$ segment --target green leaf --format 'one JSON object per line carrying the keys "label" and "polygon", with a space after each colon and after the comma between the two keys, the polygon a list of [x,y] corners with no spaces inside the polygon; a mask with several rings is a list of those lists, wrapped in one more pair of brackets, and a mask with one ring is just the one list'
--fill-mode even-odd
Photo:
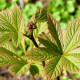
{"label": "green leaf", "polygon": [[39,71],[38,75],[43,77],[44,80],[46,77],[44,70],[44,69],[41,62],[35,62],[35,64],[37,67]]}
{"label": "green leaf", "polygon": [[[54,40],[49,33],[45,34],[46,33],[43,33],[39,35],[38,38],[40,43],[44,45],[44,46],[53,50],[54,51],[60,52],[59,51],[57,46],[56,44],[55,46],[56,42]],[[55,42],[55,44],[53,43]]]}
{"label": "green leaf", "polygon": [[1,47],[5,49],[2,51],[7,50],[13,53],[18,55],[17,51],[15,50],[9,42],[8,42],[2,46]]}
{"label": "green leaf", "polygon": [[63,64],[66,69],[71,72],[76,72],[74,73],[79,72],[80,72],[80,60],[79,60],[76,58],[72,56],[64,56],[63,59]]}
{"label": "green leaf", "polygon": [[26,54],[25,44],[25,40],[24,37],[21,41],[20,45],[19,45],[24,54]]}
{"label": "green leaf", "polygon": [[31,65],[30,68],[30,73],[34,75],[39,74],[39,70],[37,66],[33,65]]}
{"label": "green leaf", "polygon": [[73,20],[70,24],[68,28],[67,27],[66,40],[64,46],[64,52],[66,53],[72,50],[78,46],[80,45],[80,21],[79,23],[80,19],[80,18],[76,18],[78,19]]}
{"label": "green leaf", "polygon": [[12,41],[17,47],[19,45],[21,41],[23,36],[22,33],[18,32],[19,33],[15,32],[13,35]]}
{"label": "green leaf", "polygon": [[47,13],[45,9],[38,9],[35,15],[35,21],[38,22],[43,22],[47,20]]}
{"label": "green leaf", "polygon": [[34,48],[27,52],[27,53],[26,57],[31,59],[34,60],[42,61],[53,58],[54,57],[60,55],[58,53],[50,49],[42,47],[43,48]]}
{"label": "green leaf", "polygon": [[15,29],[12,23],[11,13],[8,9],[5,11],[0,12],[0,31],[15,31]]}
{"label": "green leaf", "polygon": [[68,53],[65,54],[68,55],[78,58],[79,60],[80,58],[80,48],[76,48]]}
{"label": "green leaf", "polygon": [[[22,39],[24,39],[23,34],[24,33],[24,20],[22,16],[20,8],[15,4],[14,8],[13,8],[13,10],[12,10],[12,20],[15,28],[16,28],[16,32],[14,33],[13,39],[12,38],[13,42],[16,46],[18,46]],[[23,38],[22,37],[23,37]]]}
{"label": "green leaf", "polygon": [[12,38],[13,34],[14,33],[8,33],[4,34],[4,35],[0,37],[0,46],[3,45]]}
{"label": "green leaf", "polygon": [[23,57],[19,55],[15,49],[9,44],[11,43],[6,43],[6,44],[0,47],[0,53],[6,53],[12,55],[10,56],[14,56],[20,60],[25,63],[26,62]]}
{"label": "green leaf", "polygon": [[16,3],[14,7],[12,10],[12,18],[13,24],[16,30],[19,30],[21,22],[22,15],[20,9],[17,5]]}
{"label": "green leaf", "polygon": [[52,36],[56,42],[58,47],[59,47],[59,49],[62,55],[62,44],[63,46],[62,40],[63,42],[62,38],[63,38],[62,34],[62,30],[61,30],[59,22],[57,22],[54,18],[50,17],[52,16],[48,14],[47,22],[48,26],[48,28]]}
{"label": "green leaf", "polygon": [[[18,63],[20,61],[14,57],[13,56],[12,54],[9,54],[7,52],[4,52],[4,51],[3,52],[0,50],[0,66],[7,66],[7,65],[10,65],[15,63]],[[0,48],[1,49],[1,48]]]}
{"label": "green leaf", "polygon": [[61,72],[63,68],[62,64],[62,60],[61,56],[56,56],[58,57],[55,57],[49,61],[45,67],[45,71],[48,77],[52,79],[57,77],[57,75],[58,77]]}
{"label": "green leaf", "polygon": [[[20,42],[20,45],[19,45],[21,49],[24,53],[25,54],[26,54],[25,43],[25,37],[21,34],[20,40],[22,40],[18,42]],[[21,22],[23,23],[21,23],[19,31],[24,33],[24,20],[23,17]]]}
{"label": "green leaf", "polygon": [[9,71],[14,75],[23,74],[27,72],[29,70],[30,66],[29,64],[22,64],[18,63],[16,64],[15,64],[9,67]]}
{"label": "green leaf", "polygon": [[[6,10],[7,11],[2,11],[0,14],[0,30],[1,32],[4,31],[9,33],[10,31],[10,34],[13,33],[12,36],[12,38],[11,38],[13,42],[16,46],[18,46],[23,38],[21,37],[23,37],[24,29],[24,20],[22,16],[20,8],[15,4],[14,9],[13,7],[12,11]],[[4,41],[6,42],[9,40],[7,39]],[[6,33],[5,35],[7,35]],[[8,37],[10,37],[9,35]],[[2,36],[2,38],[3,38],[3,37]],[[4,42],[3,41],[3,43],[4,43]]]}
{"label": "green leaf", "polygon": [[63,44],[65,44],[66,35],[67,31],[66,30],[62,30],[63,38]]}

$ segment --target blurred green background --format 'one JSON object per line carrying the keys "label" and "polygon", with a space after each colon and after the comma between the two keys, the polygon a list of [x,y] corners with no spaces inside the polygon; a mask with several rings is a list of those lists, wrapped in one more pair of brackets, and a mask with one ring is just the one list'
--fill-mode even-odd
{"label": "blurred green background", "polygon": [[[3,10],[5,10],[7,8],[12,9],[13,8],[15,3],[17,3],[20,7],[21,8],[23,17],[24,17],[25,23],[29,21],[31,17],[31,16],[35,14],[37,9],[40,8],[41,8],[45,7],[50,14],[58,21],[60,22],[61,26],[62,29],[66,29],[68,25],[70,22],[71,21],[76,18],[79,17],[80,17],[80,0],[0,0],[0,11]],[[26,51],[28,49],[29,45],[29,41],[26,37],[25,41],[26,39],[25,45],[26,43]],[[63,75],[65,76],[61,76],[61,80],[72,80],[70,79],[67,77],[66,78],[66,74]],[[80,78],[80,74],[74,74],[72,75],[76,78]],[[21,49],[17,49],[19,54],[22,55],[23,51],[22,53]]]}
{"label": "blurred green background", "polygon": [[75,18],[79,17],[80,15],[80,0],[0,0],[0,10],[2,10],[7,8],[12,9],[15,3],[18,3],[16,4],[20,5],[24,19],[25,19],[25,22],[29,21],[32,15],[34,15],[37,9],[39,8],[43,8],[45,5],[47,10],[55,19],[56,17],[56,20],[60,21],[61,27],[62,29],[66,29],[70,21],[74,19]]}

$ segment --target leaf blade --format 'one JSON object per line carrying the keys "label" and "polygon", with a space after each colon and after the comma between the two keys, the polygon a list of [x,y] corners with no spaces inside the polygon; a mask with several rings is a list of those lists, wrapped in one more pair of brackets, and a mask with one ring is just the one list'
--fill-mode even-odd
{"label": "leaf blade", "polygon": [[72,50],[78,46],[79,46],[80,42],[80,23],[79,22],[80,18],[76,18],[78,19],[75,19],[72,21],[67,29],[66,39],[64,47],[64,52],[66,53],[70,51],[71,50]]}
{"label": "leaf blade", "polygon": [[28,71],[30,66],[29,64],[23,64],[17,63],[19,64],[15,64],[9,67],[9,71],[14,75],[22,74]]}
{"label": "leaf blade", "polygon": [[76,49],[72,50],[69,52],[64,55],[67,55],[72,56],[79,59],[80,57],[80,48],[74,48]]}
{"label": "leaf blade", "polygon": [[6,66],[16,63],[20,62],[19,61],[19,60],[13,57],[12,54],[4,53],[0,52],[0,66]]}
{"label": "leaf blade", "polygon": [[61,53],[62,55],[62,51],[63,41],[62,37],[63,38],[62,34],[62,30],[61,30],[59,22],[57,22],[54,18],[50,17],[52,16],[48,14],[47,17],[47,21],[49,32],[50,32],[52,36],[55,40],[57,44],[57,46],[58,46]]}
{"label": "leaf blade", "polygon": [[32,50],[28,51],[26,57],[31,59],[33,60],[37,60],[40,61],[38,60],[42,61],[53,58],[54,57],[60,55],[56,52],[54,52],[50,49],[46,48],[33,48]]}
{"label": "leaf blade", "polygon": [[47,34],[43,33],[38,36],[39,42],[45,46],[46,47],[51,49],[56,52],[56,51],[59,52],[58,48],[55,42],[55,44],[53,43],[54,39],[51,37],[52,36],[48,34],[50,33]]}
{"label": "leaf blade", "polygon": [[43,22],[47,20],[47,13],[45,9],[40,9],[42,8],[38,9],[35,15],[35,21],[38,22]]}
{"label": "leaf blade", "polygon": [[20,25],[22,16],[20,9],[17,5],[16,3],[14,7],[12,10],[12,19],[14,26],[16,30],[19,30]]}
{"label": "leaf blade", "polygon": [[3,45],[11,39],[13,35],[13,33],[8,33],[4,34],[4,35],[0,37],[0,46],[2,46]]}
{"label": "leaf blade", "polygon": [[61,73],[63,66],[62,65],[62,61],[61,56],[58,56],[54,58],[49,61],[46,66],[45,69],[47,76],[51,79],[55,78]]}
{"label": "leaf blade", "polygon": [[12,23],[11,12],[8,10],[4,11],[3,10],[0,14],[0,31],[15,31],[15,29]]}
{"label": "leaf blade", "polygon": [[64,56],[63,59],[63,64],[66,69],[71,72],[75,73],[76,72],[80,72],[80,61],[76,58],[72,56]]}

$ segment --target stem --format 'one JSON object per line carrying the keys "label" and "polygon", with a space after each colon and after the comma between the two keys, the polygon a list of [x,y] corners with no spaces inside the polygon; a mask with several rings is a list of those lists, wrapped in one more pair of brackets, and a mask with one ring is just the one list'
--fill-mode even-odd
{"label": "stem", "polygon": [[42,64],[44,68],[45,66],[45,61],[42,61]]}
{"label": "stem", "polygon": [[39,47],[34,38],[32,34],[31,37],[32,38],[30,38],[34,44],[36,48],[37,47],[38,48]]}
{"label": "stem", "polygon": [[37,80],[35,79],[33,74],[31,74],[32,76],[32,80]]}
{"label": "stem", "polygon": [[[34,35],[28,36],[24,34],[24,36],[28,37],[33,43],[34,43],[35,47],[39,48],[39,47],[33,36]],[[42,64],[44,68],[45,66],[45,61],[42,61]],[[32,76],[33,77],[33,73]],[[34,80],[35,79],[33,79],[33,80]],[[49,79],[48,78],[48,80],[49,80]]]}
{"label": "stem", "polygon": [[60,76],[59,77],[58,75],[57,80],[60,80]]}
{"label": "stem", "polygon": [[67,71],[67,76],[71,79],[73,80],[74,79],[71,73]]}
{"label": "stem", "polygon": [[[39,48],[39,47],[32,34],[29,38],[31,41],[32,39],[33,44],[34,42],[35,47]],[[45,66],[45,61],[42,61],[42,64],[44,68]]]}

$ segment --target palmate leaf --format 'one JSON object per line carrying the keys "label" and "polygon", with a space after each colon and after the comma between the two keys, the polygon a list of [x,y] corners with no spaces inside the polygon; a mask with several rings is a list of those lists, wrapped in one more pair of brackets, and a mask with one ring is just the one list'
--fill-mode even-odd
{"label": "palmate leaf", "polygon": [[[75,72],[80,72],[80,60],[79,62],[80,58],[79,59],[80,55],[80,47],[79,49],[80,45],[79,46],[80,42],[80,24],[79,22],[80,18],[78,18],[73,21],[72,22],[69,27],[65,32],[62,32],[60,27],[59,23],[48,14],[47,17],[47,21],[49,32],[49,34],[47,30],[47,34],[45,34],[46,32],[38,36],[40,43],[44,45],[44,47],[36,48],[34,48],[27,52],[27,53],[26,57],[33,60],[42,61],[48,60],[49,62],[46,64],[45,69],[46,74],[49,78],[50,80],[58,76],[61,72],[63,68],[63,66],[68,70],[66,71]],[[63,37],[62,35],[63,33]],[[66,39],[63,39],[64,38]]]}
{"label": "palmate leaf", "polygon": [[51,49],[50,51],[47,47],[46,50],[44,50],[45,48],[44,49],[42,48],[43,49],[37,48],[34,49],[30,50],[26,56],[28,58],[34,60],[41,61],[48,60],[50,61],[46,64],[45,69],[45,71],[47,75],[50,79],[56,78],[61,72],[63,68],[63,65],[68,71],[73,72],[79,72],[80,70],[80,60],[75,56],[71,54],[67,54],[61,55],[58,53],[54,53]]}
{"label": "palmate leaf", "polygon": [[62,68],[62,62],[61,55],[59,53],[53,52],[53,50],[46,48],[35,48],[37,49],[32,49],[31,52],[30,50],[26,56],[28,58],[34,60],[40,61],[49,60],[49,61],[46,66],[45,69],[45,71],[49,78],[54,78],[58,76],[61,72]]}
{"label": "palmate leaf", "polygon": [[15,75],[20,74],[22,74],[28,70],[30,66],[30,64],[26,64],[28,63],[20,56],[19,56],[12,46],[8,43],[4,45],[5,46],[0,47],[0,66],[3,67],[1,66],[6,66],[11,65],[9,69],[11,73]]}
{"label": "palmate leaf", "polygon": [[80,72],[80,60],[79,60],[76,58],[72,56],[64,56],[63,59],[63,64],[64,66],[68,71],[76,73],[76,72]]}
{"label": "palmate leaf", "polygon": [[25,64],[17,63],[18,64],[13,64],[13,65],[9,67],[9,71],[14,75],[22,74],[28,71],[30,67],[30,65],[29,64]]}
{"label": "palmate leaf", "polygon": [[61,30],[59,22],[57,22],[54,18],[50,17],[52,16],[48,14],[47,16],[47,20],[48,28],[52,36],[55,40],[60,51],[62,53],[63,40],[62,37],[63,39],[62,34],[62,30]]}
{"label": "palmate leaf", "polygon": [[53,79],[54,78],[58,76],[59,76],[59,75],[61,72],[63,68],[62,61],[62,60],[61,56],[56,56],[58,57],[55,57],[48,62],[45,68],[46,73],[48,77]]}
{"label": "palmate leaf", "polygon": [[80,18],[76,18],[78,19],[73,20],[70,24],[68,28],[67,27],[66,40],[64,46],[64,53],[66,53],[72,50],[78,46],[80,45],[80,21],[79,23],[80,19]]}
{"label": "palmate leaf", "polygon": [[[24,60],[21,56],[20,57],[17,53],[8,42],[7,44],[2,47],[0,47],[0,65],[1,67],[4,66],[13,65],[11,66],[10,67],[9,69],[11,73],[15,75],[20,74],[22,74],[28,70],[30,66],[30,64],[27,64],[25,60],[24,62]],[[12,51],[12,52],[11,53],[11,51]]]}
{"label": "palmate leaf", "polygon": [[[17,47],[23,38],[22,37],[24,32],[23,28],[24,30],[24,20],[21,14],[20,8],[15,4],[15,6],[12,11],[6,10],[7,11],[2,11],[0,14],[0,29],[1,33],[3,31],[10,33],[8,32],[13,33],[12,36],[12,38],[11,38],[13,42]],[[7,42],[7,41],[8,40],[4,41]],[[3,35],[3,37],[4,37],[4,36]],[[3,41],[3,43],[4,43],[4,42]],[[1,44],[1,43],[0,42],[0,44]]]}
{"label": "palmate leaf", "polygon": [[40,48],[33,48],[32,50],[28,51],[26,57],[34,60],[42,61],[47,60],[59,55],[60,54],[48,48],[42,48],[44,47]]}
{"label": "palmate leaf", "polygon": [[[60,26],[58,22],[49,15],[48,16],[47,23],[48,25],[47,24],[46,27],[47,30],[47,25],[49,30],[49,34],[48,31],[48,29],[45,33],[47,33],[47,34],[42,33],[44,34],[42,34],[38,36],[38,38],[40,42],[41,43],[46,47],[34,48],[27,52],[27,53],[26,57],[30,59],[40,61],[49,60],[49,63],[51,64],[47,64],[45,70],[45,71],[49,78],[54,78],[58,76],[61,72],[62,68],[62,58],[61,57],[63,44],[62,41],[62,34]],[[44,30],[43,29],[45,28],[41,27],[42,29],[42,32],[46,31]],[[36,30],[36,34],[38,31],[39,30]],[[55,66],[54,64],[55,62]],[[57,65],[57,69],[56,67]],[[48,66],[48,70],[47,68]],[[48,73],[49,71],[49,75]]]}

